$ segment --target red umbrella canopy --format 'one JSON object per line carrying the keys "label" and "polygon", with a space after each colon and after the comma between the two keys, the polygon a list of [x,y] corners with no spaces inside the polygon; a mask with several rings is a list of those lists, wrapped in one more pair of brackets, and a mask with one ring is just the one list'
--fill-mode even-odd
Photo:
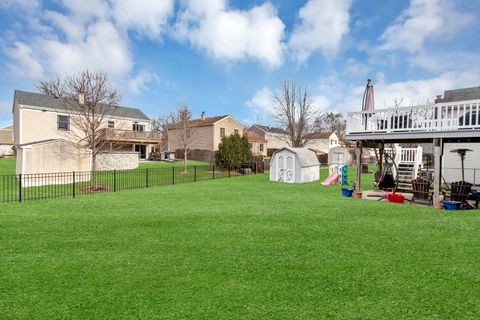
{"label": "red umbrella canopy", "polygon": [[373,86],[372,81],[371,79],[368,79],[363,98],[362,105],[362,111],[373,111],[374,109],[374,90]]}

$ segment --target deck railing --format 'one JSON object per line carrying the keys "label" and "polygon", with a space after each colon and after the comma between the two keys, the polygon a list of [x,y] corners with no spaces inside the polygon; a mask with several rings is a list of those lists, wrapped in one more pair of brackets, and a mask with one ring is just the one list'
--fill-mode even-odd
{"label": "deck railing", "polygon": [[161,134],[157,132],[128,130],[109,128],[103,128],[101,134],[103,139],[109,141],[136,141],[161,142]]}
{"label": "deck railing", "polygon": [[407,107],[392,108],[369,111],[356,112],[348,113],[346,130],[347,134],[372,133],[418,132],[439,131],[472,130],[480,130],[480,100],[471,100],[466,101]]}

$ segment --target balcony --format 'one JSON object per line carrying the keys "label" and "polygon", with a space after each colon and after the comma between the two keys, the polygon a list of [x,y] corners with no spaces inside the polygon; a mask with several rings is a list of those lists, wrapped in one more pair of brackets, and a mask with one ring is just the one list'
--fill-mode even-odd
{"label": "balcony", "polygon": [[353,112],[347,115],[346,137],[348,140],[367,139],[386,139],[393,138],[397,139],[422,138],[453,138],[480,137],[480,100],[470,100],[468,101],[452,102],[410,107],[391,108],[371,111]]}
{"label": "balcony", "polygon": [[156,132],[139,131],[129,130],[125,130],[109,128],[104,128],[101,132],[101,136],[104,141],[118,142],[144,143],[160,143],[161,139],[161,134]]}

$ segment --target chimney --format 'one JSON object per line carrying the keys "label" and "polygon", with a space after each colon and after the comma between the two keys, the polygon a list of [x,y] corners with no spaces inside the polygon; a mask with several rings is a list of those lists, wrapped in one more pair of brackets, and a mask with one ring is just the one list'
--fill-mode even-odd
{"label": "chimney", "polygon": [[202,110],[201,116],[201,120],[205,120],[206,116],[205,112],[203,111]]}
{"label": "chimney", "polygon": [[444,99],[442,95],[437,95],[435,101],[434,100],[435,104],[444,102]]}
{"label": "chimney", "polygon": [[83,92],[79,92],[78,95],[78,102],[80,105],[84,105],[85,101],[85,94]]}

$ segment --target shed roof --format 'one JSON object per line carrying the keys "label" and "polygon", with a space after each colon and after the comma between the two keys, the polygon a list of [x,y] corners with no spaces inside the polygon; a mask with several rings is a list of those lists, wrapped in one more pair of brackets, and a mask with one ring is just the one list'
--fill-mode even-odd
{"label": "shed roof", "polygon": [[274,156],[284,150],[287,150],[297,155],[301,168],[302,167],[319,166],[320,164],[316,155],[315,152],[312,151],[306,148],[296,148],[286,147],[279,150],[277,150],[274,154]]}
{"label": "shed roof", "polygon": [[[15,99],[18,104],[46,109],[50,109],[62,111],[67,111],[70,109],[74,109],[70,111],[80,110],[81,105],[76,102],[69,103],[65,103],[65,98],[56,97],[51,95],[15,90]],[[114,106],[106,110],[105,114],[113,116],[143,120],[150,120],[140,109],[120,106]]]}

